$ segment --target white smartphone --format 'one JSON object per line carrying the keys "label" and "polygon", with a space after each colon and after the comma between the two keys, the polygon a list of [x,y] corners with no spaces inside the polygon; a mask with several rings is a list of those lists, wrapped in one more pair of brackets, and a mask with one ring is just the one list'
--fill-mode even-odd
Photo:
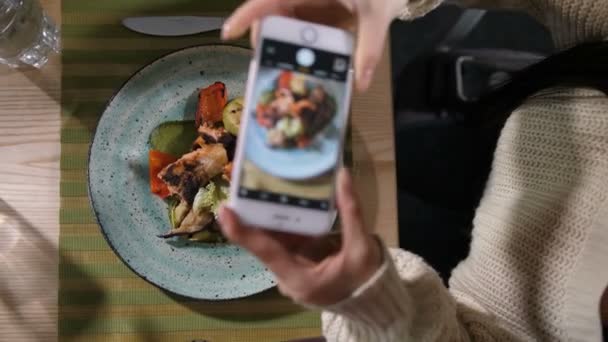
{"label": "white smartphone", "polygon": [[261,22],[255,55],[250,64],[243,114],[236,151],[232,176],[229,206],[234,209],[242,221],[254,226],[304,235],[319,235],[329,232],[335,218],[334,199],[336,171],[341,164],[343,145],[349,110],[352,85],[352,63],[353,39],[350,33],[339,29],[284,17],[270,16]]}

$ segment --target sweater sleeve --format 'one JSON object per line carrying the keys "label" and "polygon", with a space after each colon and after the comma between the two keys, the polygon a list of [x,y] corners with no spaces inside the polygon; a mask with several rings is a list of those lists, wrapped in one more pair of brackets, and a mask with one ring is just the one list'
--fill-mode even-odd
{"label": "sweater sleeve", "polygon": [[479,8],[517,10],[526,13],[534,18],[548,29],[551,34],[557,48],[564,49],[585,42],[602,40],[608,38],[608,20],[604,20],[608,13],[608,1],[585,0],[469,0],[456,0],[461,6]]}
{"label": "sweater sleeve", "polygon": [[418,256],[403,250],[392,249],[387,251],[384,263],[376,273],[347,299],[330,307],[326,307],[322,317],[324,334],[329,341],[347,341],[351,342],[374,341],[380,342],[399,341],[464,341],[477,340],[492,341],[498,332],[490,315],[472,301],[462,298],[462,302],[456,301],[443,284],[437,273]]}
{"label": "sweater sleeve", "polygon": [[606,152],[608,148],[608,97],[595,90],[555,88],[534,96],[511,115],[503,129],[496,149],[491,173],[481,202],[476,212],[469,256],[452,271],[449,291],[443,284],[435,272],[418,256],[402,250],[388,250],[381,268],[346,300],[323,309],[323,331],[330,342],[465,341],[601,341],[599,300],[608,280],[605,263],[608,252],[608,196]]}

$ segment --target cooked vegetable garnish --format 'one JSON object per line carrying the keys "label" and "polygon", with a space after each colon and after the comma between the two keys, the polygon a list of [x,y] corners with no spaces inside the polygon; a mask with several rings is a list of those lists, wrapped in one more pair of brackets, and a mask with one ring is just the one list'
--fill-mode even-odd
{"label": "cooked vegetable garnish", "polygon": [[327,91],[323,85],[313,79],[298,73],[285,71],[280,73],[272,87],[261,94],[256,106],[255,118],[258,124],[267,129],[267,142],[270,147],[279,148],[304,148],[310,145],[317,134],[326,128],[335,116],[337,107],[333,95]]}
{"label": "cooked vegetable garnish", "polygon": [[172,228],[176,228],[179,227],[191,208],[185,201],[180,201],[180,198],[177,196],[172,196],[167,199],[169,207],[169,218]]}
{"label": "cooked vegetable garnish", "polygon": [[160,237],[168,238],[169,237],[181,235],[187,235],[191,234],[196,233],[205,229],[207,225],[211,223],[214,219],[213,214],[209,212],[203,211],[198,212],[194,210],[190,210],[178,228],[174,228],[164,235],[160,235]]}
{"label": "cooked vegetable garnish", "polygon": [[150,182],[152,191],[165,199],[167,204],[170,227],[168,232],[158,236],[164,238],[178,236],[194,241],[213,243],[225,242],[216,219],[219,208],[229,195],[229,185],[232,161],[243,107],[243,98],[235,98],[227,104],[227,91],[223,83],[216,82],[199,92],[199,101],[195,121],[169,122],[162,124],[153,131],[150,137],[150,145],[154,148],[150,152]]}
{"label": "cooked vegetable garnish", "polygon": [[213,179],[204,188],[200,188],[194,199],[193,210],[200,211],[209,211],[217,216],[221,204],[228,198],[229,192],[229,184],[225,181]]}
{"label": "cooked vegetable garnish", "polygon": [[222,235],[217,221],[215,221],[209,225],[208,229],[192,234],[189,238],[189,240],[194,241],[212,243],[219,243],[227,241]]}
{"label": "cooked vegetable garnish", "polygon": [[307,92],[306,78],[304,75],[300,74],[293,74],[293,75],[290,81],[289,87],[293,93],[297,96],[305,96]]}
{"label": "cooked vegetable garnish", "polygon": [[170,191],[165,183],[160,179],[157,176],[160,171],[168,165],[176,161],[178,159],[172,155],[155,150],[149,150],[149,170],[150,186],[151,192],[157,195],[162,198],[165,198],[170,195]]}
{"label": "cooked vegetable garnish", "polygon": [[180,156],[190,151],[191,150],[192,142],[196,139],[198,135],[193,121],[172,121],[163,123],[154,129],[150,135],[149,142],[152,148],[153,149],[176,156]]}
{"label": "cooked vegetable garnish", "polygon": [[242,97],[238,97],[227,103],[223,110],[223,123],[226,130],[235,136],[238,135],[243,107],[244,106]]}
{"label": "cooked vegetable garnish", "polygon": [[280,88],[289,89],[290,87],[292,76],[292,72],[288,71],[282,71],[279,76],[277,83],[278,88]]}
{"label": "cooked vegetable garnish", "polygon": [[299,118],[295,118],[285,117],[277,122],[276,129],[280,130],[284,133],[287,138],[293,138],[297,136],[302,134],[304,129],[302,123],[302,122]]}
{"label": "cooked vegetable garnish", "polygon": [[221,82],[215,82],[215,83],[206,88],[202,89],[199,94],[198,110],[195,118],[197,127],[201,125],[203,122],[214,123],[222,120],[222,111],[227,101],[227,91],[225,85]]}

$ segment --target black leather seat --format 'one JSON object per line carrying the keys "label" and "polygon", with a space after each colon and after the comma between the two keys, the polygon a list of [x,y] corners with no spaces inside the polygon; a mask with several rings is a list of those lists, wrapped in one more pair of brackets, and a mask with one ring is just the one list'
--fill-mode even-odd
{"label": "black leather seat", "polygon": [[[422,31],[429,27],[434,34],[426,37],[434,41],[425,40],[413,55],[407,55],[405,65],[394,59],[393,64],[399,72],[394,75],[395,109],[395,133],[399,204],[400,246],[422,256],[447,280],[453,267],[467,255],[474,212],[482,195],[490,168],[499,130],[482,130],[466,124],[466,115],[475,115],[462,110],[466,101],[472,101],[492,83],[502,81],[495,71],[512,72],[540,59],[552,50],[552,44],[546,30],[527,16],[508,12],[488,12],[470,34],[456,42],[448,40],[453,45],[446,48],[444,35],[451,35],[449,27],[457,23],[462,12],[455,12],[454,7],[439,8],[437,13],[409,24],[403,23],[410,38],[402,35],[393,26],[393,59],[408,52],[395,50],[425,36]],[[456,68],[459,59],[464,66],[460,71],[467,95],[464,99],[459,96]],[[408,43],[399,44],[398,39],[406,39]]]}

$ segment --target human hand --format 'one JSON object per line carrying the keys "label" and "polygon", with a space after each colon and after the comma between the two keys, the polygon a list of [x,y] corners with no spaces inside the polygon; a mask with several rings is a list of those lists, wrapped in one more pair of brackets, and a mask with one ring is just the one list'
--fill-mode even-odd
{"label": "human hand", "polygon": [[356,86],[359,91],[364,91],[369,87],[375,69],[381,58],[390,22],[397,16],[404,5],[405,0],[249,0],[239,7],[226,21],[222,30],[222,39],[234,39],[245,33],[247,29],[251,28],[251,44],[255,45],[259,20],[268,15],[279,15],[292,17],[347,29],[356,29],[358,34],[354,63],[355,71]]}
{"label": "human hand", "polygon": [[[338,174],[337,203],[341,221],[341,235],[330,235],[323,237],[309,237],[250,227],[242,224],[234,212],[224,207],[220,212],[220,221],[224,235],[231,241],[247,249],[256,256],[275,274],[279,290],[285,295],[302,304],[325,306],[334,304],[346,298],[372,276],[382,263],[382,252],[378,241],[364,229],[359,203],[354,193],[352,179],[346,170],[342,169]],[[341,236],[341,241],[335,238]]]}

